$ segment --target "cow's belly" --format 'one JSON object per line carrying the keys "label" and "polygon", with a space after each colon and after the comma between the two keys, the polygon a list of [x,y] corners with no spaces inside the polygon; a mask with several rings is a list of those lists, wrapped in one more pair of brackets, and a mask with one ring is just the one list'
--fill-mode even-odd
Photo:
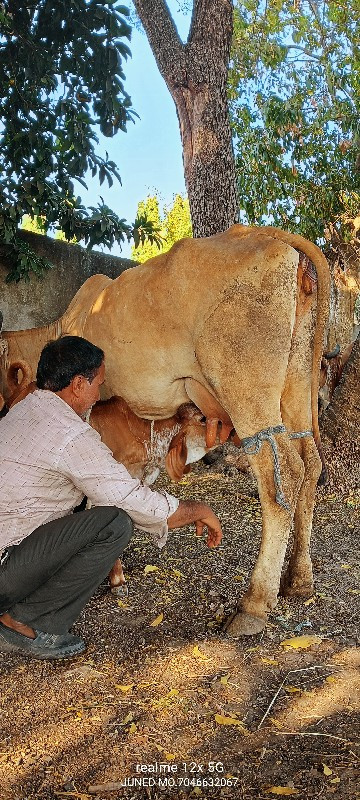
{"label": "cow's belly", "polygon": [[122,397],[137,416],[150,419],[162,419],[170,417],[175,413],[181,404],[189,401],[185,386],[185,378],[190,375],[200,377],[200,369],[195,357],[194,348],[184,335],[171,335],[167,330],[167,337],[162,337],[157,330],[143,329],[122,331],[119,326],[114,336],[97,320],[90,320],[84,330],[84,335],[103,349],[105,353],[106,376],[103,391],[105,400],[113,395]]}
{"label": "cow's belly", "polygon": [[185,390],[185,378],[178,378],[170,382],[165,380],[163,376],[149,375],[143,375],[141,380],[121,380],[121,375],[109,376],[109,381],[105,381],[105,392],[107,396],[122,396],[136,415],[144,419],[165,419],[174,415],[181,404],[189,402],[189,398]]}

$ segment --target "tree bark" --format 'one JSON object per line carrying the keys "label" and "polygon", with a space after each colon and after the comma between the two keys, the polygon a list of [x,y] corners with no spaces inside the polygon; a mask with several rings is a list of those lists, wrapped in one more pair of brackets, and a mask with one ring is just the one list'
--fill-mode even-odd
{"label": "tree bark", "polygon": [[339,384],[335,391],[332,399],[321,420],[321,433],[330,479],[330,487],[338,490],[349,491],[359,488],[360,434],[360,333],[352,350],[350,358],[345,367]]}
{"label": "tree bark", "polygon": [[175,102],[179,122],[182,145],[185,181],[189,199],[194,237],[206,236],[225,230],[237,220],[236,176],[227,99],[227,76],[233,25],[233,5],[231,0],[194,0],[192,19],[187,43],[181,41],[165,0],[134,0],[134,5],[144,27],[159,69]]}

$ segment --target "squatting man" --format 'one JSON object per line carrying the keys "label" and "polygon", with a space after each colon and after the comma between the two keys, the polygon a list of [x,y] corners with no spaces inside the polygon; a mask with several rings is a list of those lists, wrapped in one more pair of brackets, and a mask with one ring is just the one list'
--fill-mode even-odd
{"label": "squatting man", "polygon": [[[195,523],[198,536],[207,528],[207,545],[212,548],[220,543],[222,536],[219,520],[208,505],[194,501],[180,501],[171,495],[154,491],[131,477],[124,466],[116,461],[97,433],[85,420],[86,414],[100,398],[100,388],[105,376],[104,352],[82,337],[65,336],[47,344],[41,353],[36,376],[37,389],[12,408],[0,425],[0,651],[15,651],[42,659],[68,658],[85,651],[85,641],[68,631],[86,603],[106,576],[128,543],[133,531],[133,523],[163,541],[168,530]],[[91,509],[73,513],[85,496],[91,501]]]}

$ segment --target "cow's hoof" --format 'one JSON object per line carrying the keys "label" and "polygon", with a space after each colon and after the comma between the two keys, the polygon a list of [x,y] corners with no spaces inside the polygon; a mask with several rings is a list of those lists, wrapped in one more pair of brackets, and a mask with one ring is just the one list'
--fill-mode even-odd
{"label": "cow's hoof", "polygon": [[306,599],[311,597],[314,592],[314,583],[312,578],[303,579],[299,577],[291,577],[286,573],[281,581],[280,590],[280,594],[285,597],[293,598],[297,597]]}
{"label": "cow's hoof", "polygon": [[127,584],[126,583],[124,584],[120,584],[116,586],[111,587],[111,594],[118,598],[124,598],[128,597],[129,592]]}
{"label": "cow's hoof", "polygon": [[237,612],[231,616],[225,624],[224,629],[227,636],[234,638],[239,637],[244,635],[248,636],[257,634],[263,630],[266,624],[266,619],[253,616],[245,612]]}

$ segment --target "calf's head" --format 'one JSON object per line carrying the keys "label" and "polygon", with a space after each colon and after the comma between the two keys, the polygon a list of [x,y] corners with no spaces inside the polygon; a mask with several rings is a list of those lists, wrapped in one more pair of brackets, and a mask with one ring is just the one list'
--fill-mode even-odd
{"label": "calf's head", "polygon": [[230,432],[219,420],[208,420],[196,406],[190,403],[181,405],[176,413],[180,425],[180,429],[173,438],[170,444],[168,453],[165,459],[165,466],[170,478],[175,481],[179,481],[190,469],[189,465],[201,459],[207,452],[226,440]]}

